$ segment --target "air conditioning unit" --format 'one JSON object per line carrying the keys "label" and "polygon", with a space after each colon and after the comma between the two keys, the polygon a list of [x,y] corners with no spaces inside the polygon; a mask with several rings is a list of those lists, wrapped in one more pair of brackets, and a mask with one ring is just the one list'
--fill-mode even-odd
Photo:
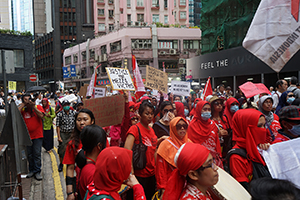
{"label": "air conditioning unit", "polygon": [[102,57],[102,62],[106,62],[107,60],[107,54],[103,54]]}
{"label": "air conditioning unit", "polygon": [[196,52],[196,54],[197,56],[201,54],[201,50],[199,48]]}
{"label": "air conditioning unit", "polygon": [[183,53],[184,55],[188,55],[189,53],[189,51],[184,51]]}
{"label": "air conditioning unit", "polygon": [[175,55],[176,54],[176,50],[174,49],[170,49],[169,51],[170,55]]}
{"label": "air conditioning unit", "polygon": [[179,60],[179,64],[186,64],[186,60],[184,58],[180,58]]}
{"label": "air conditioning unit", "polygon": [[140,26],[140,22],[136,21],[138,22],[135,22],[135,26]]}
{"label": "air conditioning unit", "polygon": [[159,51],[159,55],[165,55],[167,53],[165,51],[161,51],[160,53]]}

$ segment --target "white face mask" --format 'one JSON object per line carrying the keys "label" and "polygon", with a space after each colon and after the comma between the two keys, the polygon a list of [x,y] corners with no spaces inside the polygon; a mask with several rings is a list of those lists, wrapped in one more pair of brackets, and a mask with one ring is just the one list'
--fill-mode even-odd
{"label": "white face mask", "polygon": [[170,113],[168,111],[167,114],[166,112],[162,118],[162,121],[166,121],[169,122],[170,120],[170,118],[168,114]]}

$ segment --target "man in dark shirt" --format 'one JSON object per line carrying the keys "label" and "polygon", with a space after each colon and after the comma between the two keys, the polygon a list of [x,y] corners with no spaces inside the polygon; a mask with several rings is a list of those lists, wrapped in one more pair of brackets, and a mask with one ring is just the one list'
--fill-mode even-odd
{"label": "man in dark shirt", "polygon": [[297,106],[292,105],[290,106],[286,106],[281,109],[278,114],[280,121],[279,119],[282,129],[278,130],[279,133],[284,136],[288,138],[288,139],[292,139],[296,138],[300,136],[300,108]]}

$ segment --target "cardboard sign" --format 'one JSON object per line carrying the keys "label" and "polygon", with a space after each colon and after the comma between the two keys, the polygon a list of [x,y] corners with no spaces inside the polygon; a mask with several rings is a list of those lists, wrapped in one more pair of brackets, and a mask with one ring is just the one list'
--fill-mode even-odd
{"label": "cardboard sign", "polygon": [[89,84],[83,84],[85,85],[80,87],[79,96],[81,97],[82,95],[84,98],[87,92],[87,88]]}
{"label": "cardboard sign", "polygon": [[104,127],[114,125],[121,124],[124,114],[124,109],[125,101],[123,96],[121,95],[112,95],[114,96],[84,100],[84,107],[92,111],[94,115],[96,120],[96,124],[102,127]]}
{"label": "cardboard sign", "polygon": [[95,87],[94,89],[95,91],[94,92],[95,98],[99,98],[107,96],[106,95],[106,87]]}
{"label": "cardboard sign", "polygon": [[132,80],[128,69],[120,68],[110,68],[106,67],[106,70],[112,86],[113,90],[124,90],[135,91],[135,88]]}
{"label": "cardboard sign", "polygon": [[167,73],[164,72],[153,67],[147,65],[146,68],[146,80],[145,87],[147,87],[153,89],[160,90],[164,93],[168,93],[168,77]]}
{"label": "cardboard sign", "polygon": [[189,96],[190,92],[190,82],[178,81],[172,81],[171,84],[171,93],[176,94],[174,95]]}
{"label": "cardboard sign", "polygon": [[69,101],[70,103],[77,100],[77,97],[73,94],[69,95],[67,95],[59,99],[60,103],[62,103],[64,101]]}

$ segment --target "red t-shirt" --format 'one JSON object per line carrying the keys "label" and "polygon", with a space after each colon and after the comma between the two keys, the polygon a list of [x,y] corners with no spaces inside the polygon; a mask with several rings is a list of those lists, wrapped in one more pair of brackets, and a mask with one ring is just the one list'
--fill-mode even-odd
{"label": "red t-shirt", "polygon": [[[253,175],[253,166],[251,161],[236,154],[233,154],[230,158],[230,171],[233,177],[239,182],[245,182],[249,183],[252,179]],[[235,146],[234,148],[236,148]]]}
{"label": "red t-shirt", "polygon": [[79,186],[79,190],[81,197],[81,199],[84,199],[85,194],[87,190],[87,186],[93,181],[93,178],[95,170],[95,163],[89,162],[91,163],[87,163],[82,169],[80,173]]}
{"label": "red t-shirt", "polygon": [[[24,108],[21,112],[21,113],[26,125],[31,139],[34,139],[43,138],[43,123],[41,118],[39,117],[38,116],[33,109],[30,111],[26,111]],[[42,106],[38,105],[36,105],[37,109],[44,113],[44,110]]]}
{"label": "red t-shirt", "polygon": [[170,178],[171,174],[175,168],[164,159],[158,154],[157,153],[156,169],[155,178],[156,176],[157,188],[160,189],[165,189],[167,184],[168,179]]}
{"label": "red t-shirt", "polygon": [[149,130],[146,128],[140,123],[139,123],[135,126],[131,126],[126,135],[131,134],[135,137],[135,141],[134,142],[135,144],[139,144],[139,135],[138,128],[136,127],[138,126],[139,127],[142,138],[142,142],[148,147],[146,153],[147,162],[146,167],[142,170],[135,170],[135,175],[141,177],[149,177],[155,175],[155,162],[154,155],[157,143],[157,137],[155,134],[154,130],[150,127],[149,126]]}

